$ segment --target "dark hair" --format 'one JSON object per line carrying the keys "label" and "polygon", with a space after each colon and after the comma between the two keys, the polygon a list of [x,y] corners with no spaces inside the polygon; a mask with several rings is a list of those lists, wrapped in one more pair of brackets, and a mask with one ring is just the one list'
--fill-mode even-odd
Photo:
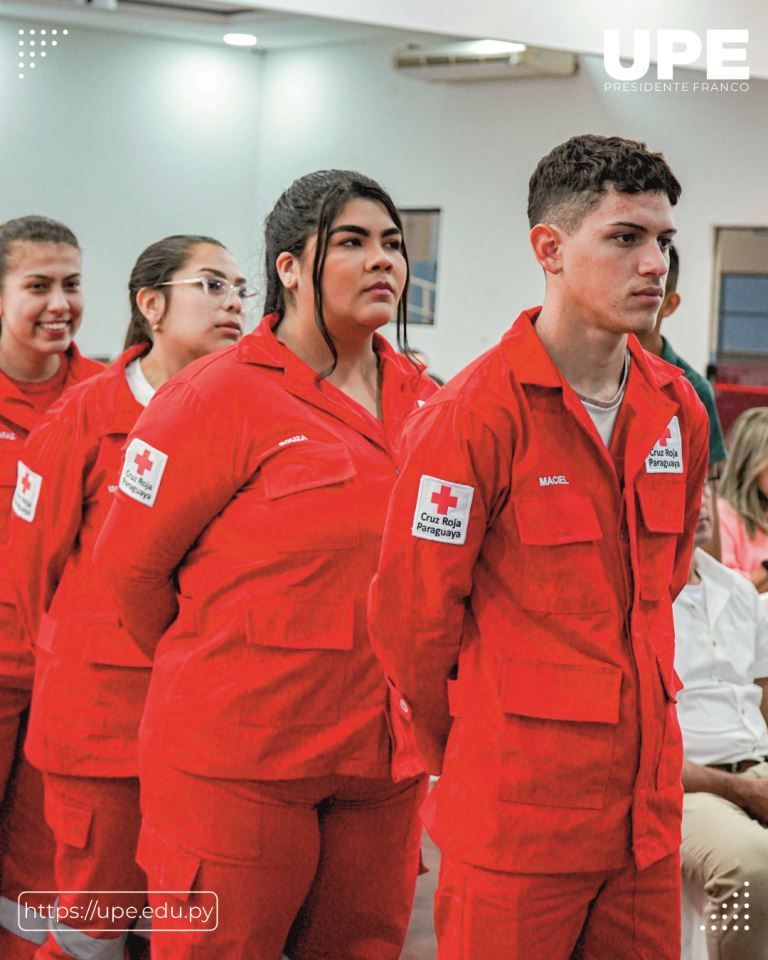
{"label": "dark hair", "polygon": [[661,154],[649,152],[644,143],[616,137],[581,135],[572,138],[556,147],[540,160],[529,182],[528,218],[530,226],[547,221],[560,223],[567,230],[576,229],[584,216],[599,203],[606,189],[612,186],[619,192],[631,194],[653,191],[665,192],[672,206],[676,204],[682,189]]}
{"label": "dark hair", "polygon": [[[312,269],[316,323],[333,357],[332,366],[321,375],[326,377],[335,369],[338,354],[323,315],[322,280],[330,233],[334,221],[344,206],[353,199],[366,199],[382,204],[402,234],[402,223],[398,210],[389,194],[374,180],[358,172],[334,169],[313,172],[295,180],[280,196],[265,222],[265,267],[267,288],[264,312],[284,314],[286,293],[277,272],[276,261],[280,253],[288,252],[300,259],[311,236],[317,233],[317,242]],[[407,338],[407,310],[408,276],[397,310],[397,342],[400,350],[411,358]],[[408,268],[408,256],[403,236],[401,250]]]}
{"label": "dark hair", "polygon": [[141,253],[136,262],[131,273],[128,286],[131,312],[131,316],[125,338],[123,349],[142,343],[153,344],[153,339],[150,325],[137,304],[137,292],[143,288],[156,288],[167,281],[189,261],[193,248],[201,244],[209,244],[225,249],[223,244],[217,240],[203,235],[172,235],[152,244]]}
{"label": "dark hair", "polygon": [[10,250],[13,243],[20,242],[67,244],[80,251],[76,236],[70,229],[60,222],[43,216],[30,215],[10,220],[0,225],[0,288],[3,284],[8,268],[8,263]]}
{"label": "dark hair", "polygon": [[671,293],[676,291],[679,277],[679,255],[676,247],[672,244],[669,245],[669,269],[667,275],[665,289],[665,294]]}

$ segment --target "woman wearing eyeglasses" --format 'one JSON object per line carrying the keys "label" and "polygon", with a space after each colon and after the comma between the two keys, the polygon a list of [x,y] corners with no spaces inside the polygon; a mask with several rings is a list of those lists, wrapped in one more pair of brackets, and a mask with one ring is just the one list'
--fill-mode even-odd
{"label": "woman wearing eyeglasses", "polygon": [[[93,563],[93,545],[117,489],[124,439],[158,387],[192,361],[238,340],[242,332],[244,300],[251,295],[231,254],[215,240],[201,236],[171,236],[148,247],[135,263],[129,283],[131,317],[124,352],[108,369],[66,395],[31,433],[21,453],[16,499],[21,505],[12,521],[11,555],[25,628],[36,644],[35,682],[26,751],[32,763],[44,772],[46,814],[56,839],[56,886],[59,891],[59,917],[49,919],[49,936],[35,958],[122,958],[126,933],[135,917],[106,910],[111,907],[140,910],[146,901],[146,880],[134,861],[140,821],[137,734],[152,664],[121,626],[101,569]],[[125,891],[102,897],[101,913],[87,911],[93,898],[76,891]],[[122,559],[129,565],[132,558],[118,547]]]}
{"label": "woman wearing eyeglasses", "polygon": [[[181,914],[184,932],[153,932],[153,958],[278,960],[283,949],[293,959],[395,960],[402,948],[418,869],[420,829],[416,810],[425,785],[419,776],[393,783],[385,709],[385,680],[371,650],[366,627],[366,592],[376,564],[389,494],[396,475],[402,420],[436,389],[420,366],[399,355],[376,331],[396,317],[404,322],[408,267],[397,208],[378,184],[356,172],[322,171],[300,178],[281,196],[266,222],[267,311],[259,328],[235,347],[191,368],[167,386],[137,424],[128,443],[121,483],[96,553],[116,591],[121,618],[155,665],[141,734],[142,828],[138,856],[155,891],[150,902]],[[190,922],[189,907],[202,911],[198,921]]]}

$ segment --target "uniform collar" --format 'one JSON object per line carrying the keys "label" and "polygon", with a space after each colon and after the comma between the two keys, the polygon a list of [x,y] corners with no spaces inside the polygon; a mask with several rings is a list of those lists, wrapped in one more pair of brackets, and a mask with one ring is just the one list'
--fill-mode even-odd
{"label": "uniform collar", "polygon": [[[303,368],[307,378],[314,382],[318,375],[277,338],[274,331],[281,317],[276,312],[265,316],[254,331],[240,340],[235,349],[237,359],[241,362],[249,363],[292,371],[296,368]],[[400,375],[411,375],[418,380],[422,372],[396,351],[382,335],[373,333],[373,346],[380,363],[392,363],[397,367]]]}
{"label": "uniform collar", "polygon": [[112,400],[103,406],[103,433],[108,434],[125,434],[129,433],[143,408],[133,395],[128,384],[125,373],[127,365],[147,353],[151,344],[143,343],[128,348],[109,365],[100,376],[99,382],[107,389],[106,394]]}
{"label": "uniform collar", "polygon": [[[0,372],[0,408],[3,412],[3,416],[25,430],[29,432],[37,421],[38,417],[28,396],[19,389],[10,377]],[[68,366],[62,386],[62,391],[73,383],[85,378],[100,369],[101,365],[82,357],[76,345],[72,342],[65,353]]]}
{"label": "uniform collar", "polygon": [[[401,418],[405,409],[410,411],[425,382],[422,368],[418,368],[405,357],[399,354],[384,337],[377,333],[373,334],[373,348],[377,355],[382,374],[384,422],[380,423],[360,412],[355,411],[353,404],[348,404],[334,398],[331,391],[323,390],[316,372],[276,338],[274,330],[280,318],[277,313],[265,315],[256,329],[241,340],[234,349],[237,361],[284,371],[284,386],[289,392],[345,421],[378,444],[383,445],[387,422],[392,415]],[[423,395],[427,397],[432,390],[427,390]]]}
{"label": "uniform collar", "polygon": [[[535,322],[541,311],[541,306],[522,311],[513,325],[502,338],[502,347],[508,362],[519,382],[554,388],[561,387],[566,382],[559,368],[555,365],[535,330]],[[682,370],[647,353],[634,335],[629,335],[627,345],[630,353],[632,364],[652,388],[661,388],[683,375]]]}
{"label": "uniform collar", "polygon": [[[740,577],[712,557],[698,546],[695,550],[695,562],[697,571],[702,581],[706,583],[706,610],[708,623],[713,627],[728,604],[733,593],[734,577]],[[678,599],[689,606],[695,606],[683,590]]]}

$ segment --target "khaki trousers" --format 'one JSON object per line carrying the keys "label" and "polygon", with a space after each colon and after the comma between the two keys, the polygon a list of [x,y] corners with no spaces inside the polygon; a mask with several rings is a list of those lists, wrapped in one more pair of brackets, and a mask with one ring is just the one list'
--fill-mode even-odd
{"label": "khaki trousers", "polygon": [[[737,806],[721,797],[707,793],[686,793],[684,799],[681,858],[684,881],[702,890],[705,900],[704,917],[709,960],[765,960],[768,956],[768,830]],[[751,768],[740,776],[768,778],[768,762]]]}

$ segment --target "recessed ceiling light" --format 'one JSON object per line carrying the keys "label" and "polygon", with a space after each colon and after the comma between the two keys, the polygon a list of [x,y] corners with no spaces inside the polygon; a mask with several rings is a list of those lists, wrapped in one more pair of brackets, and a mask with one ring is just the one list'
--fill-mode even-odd
{"label": "recessed ceiling light", "polygon": [[230,45],[249,47],[254,46],[257,42],[257,38],[255,35],[248,33],[228,33],[223,36],[224,42]]}

